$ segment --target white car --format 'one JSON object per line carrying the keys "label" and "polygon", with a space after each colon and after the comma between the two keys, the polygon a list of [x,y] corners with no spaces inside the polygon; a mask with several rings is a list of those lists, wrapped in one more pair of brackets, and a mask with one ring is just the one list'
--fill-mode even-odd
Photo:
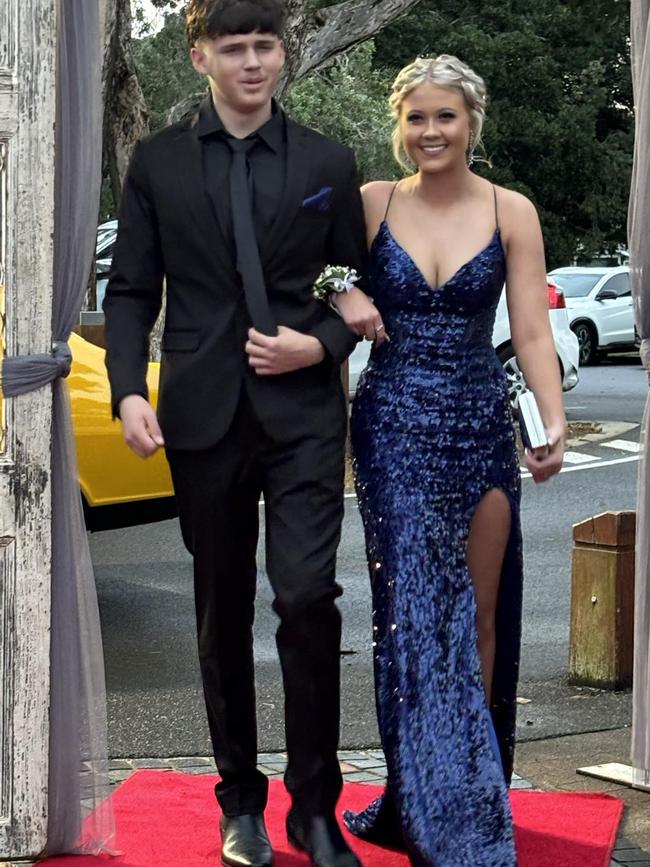
{"label": "white car", "polygon": [[99,225],[97,231],[97,237],[96,252],[97,258],[107,258],[104,252],[110,248],[110,253],[112,256],[112,248],[117,234],[118,220],[112,220]]}
{"label": "white car", "polygon": [[[549,307],[549,315],[562,376],[562,384],[564,392],[570,390],[578,384],[579,352],[578,340],[570,327],[563,293],[557,284],[549,280],[547,288]],[[525,381],[519,368],[511,340],[511,332],[504,290],[497,307],[493,338],[493,344],[504,367],[507,377],[511,405],[516,408],[519,396],[525,387]],[[360,374],[366,367],[371,347],[370,342],[364,341],[359,344],[350,357],[349,366],[349,391],[351,399],[355,394]]]}
{"label": "white car", "polygon": [[634,322],[634,313],[628,265],[613,268],[583,267],[562,267],[551,272],[550,277],[562,287],[565,297],[571,328],[576,333],[580,347],[580,364],[585,365],[595,362],[608,351],[619,351],[632,350],[639,344]]}
{"label": "white car", "polygon": [[101,310],[102,305],[108,281],[108,276],[112,259],[114,247],[117,235],[117,220],[113,220],[102,224],[98,227],[97,233],[96,254],[96,287],[97,309]]}

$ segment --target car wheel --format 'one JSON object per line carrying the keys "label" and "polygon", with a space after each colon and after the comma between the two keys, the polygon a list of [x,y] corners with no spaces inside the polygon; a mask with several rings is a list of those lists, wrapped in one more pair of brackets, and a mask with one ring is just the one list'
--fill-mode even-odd
{"label": "car wheel", "polygon": [[571,326],[578,340],[579,348],[579,362],[582,367],[597,362],[599,357],[598,354],[597,339],[593,329],[587,322],[579,322]]}
{"label": "car wheel", "polygon": [[512,346],[508,345],[499,351],[498,355],[504,369],[506,375],[510,404],[516,414],[519,397],[526,388],[526,385],[523,374],[520,369]]}

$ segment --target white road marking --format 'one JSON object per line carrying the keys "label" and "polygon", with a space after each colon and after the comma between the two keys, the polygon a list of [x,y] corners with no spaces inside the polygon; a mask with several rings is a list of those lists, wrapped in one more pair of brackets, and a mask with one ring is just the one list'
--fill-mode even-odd
{"label": "white road marking", "polygon": [[592,463],[601,460],[598,456],[581,453],[576,451],[570,451],[565,453],[564,458],[564,462],[568,464],[577,464]]}
{"label": "white road marking", "polygon": [[599,444],[605,447],[629,452],[638,453],[640,452],[640,443],[627,440],[616,439],[610,441],[602,442]]}
{"label": "white road marking", "polygon": [[[600,460],[591,464],[581,464],[573,466],[565,466],[559,471],[562,473],[572,472],[590,469],[596,469],[621,464],[632,462],[638,462],[640,459],[640,454],[627,457],[609,460],[609,461]],[[521,473],[521,478],[530,478],[531,476],[527,469],[522,468]]]}

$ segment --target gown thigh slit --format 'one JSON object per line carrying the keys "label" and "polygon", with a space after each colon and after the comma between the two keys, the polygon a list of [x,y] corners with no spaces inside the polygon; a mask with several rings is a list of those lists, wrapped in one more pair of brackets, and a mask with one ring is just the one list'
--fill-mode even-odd
{"label": "gown thigh slit", "polygon": [[[373,601],[373,645],[377,710],[388,775],[385,795],[359,814],[346,813],[345,822],[353,833],[379,844],[405,849],[414,867],[514,867],[516,860],[507,787],[512,771],[521,614],[522,574],[519,510],[520,473],[505,375],[490,341],[496,309],[505,276],[505,260],[498,227],[489,245],[437,290],[430,287],[405,251],[395,242],[384,220],[370,252],[370,286],[391,340],[372,350],[370,362],[359,383],[352,411],[351,431],[359,506],[364,524]],[[502,566],[496,606],[496,645],[491,707],[487,707],[477,640],[475,592],[467,564],[467,546],[472,519],[483,497],[495,489],[502,491],[511,507],[510,531]]]}

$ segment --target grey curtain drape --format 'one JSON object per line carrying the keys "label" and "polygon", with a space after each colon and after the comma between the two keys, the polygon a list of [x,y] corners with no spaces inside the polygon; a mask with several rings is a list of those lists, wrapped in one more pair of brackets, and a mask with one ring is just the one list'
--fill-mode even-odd
{"label": "grey curtain drape", "polygon": [[[641,338],[641,358],[650,377],[650,0],[631,0],[631,45],[636,127],[634,162],[628,225],[632,289],[634,301],[636,325]],[[649,396],[643,419],[641,437],[642,447],[638,481],[635,605],[635,643],[634,666],[632,754],[636,784],[646,786],[650,783],[650,494],[650,441],[648,437],[648,425],[650,421],[650,400]]]}
{"label": "grey curtain drape", "polygon": [[3,390],[6,397],[16,397],[31,390],[53,384],[52,466],[51,677],[47,854],[76,852],[97,853],[108,850],[115,830],[109,794],[104,666],[96,592],[81,504],[66,388],[62,379],[70,369],[70,354],[66,343],[83,301],[94,250],[101,178],[102,118],[101,91],[102,37],[97,0],[57,0],[57,46],[53,337],[52,356],[9,357],[3,361]]}

